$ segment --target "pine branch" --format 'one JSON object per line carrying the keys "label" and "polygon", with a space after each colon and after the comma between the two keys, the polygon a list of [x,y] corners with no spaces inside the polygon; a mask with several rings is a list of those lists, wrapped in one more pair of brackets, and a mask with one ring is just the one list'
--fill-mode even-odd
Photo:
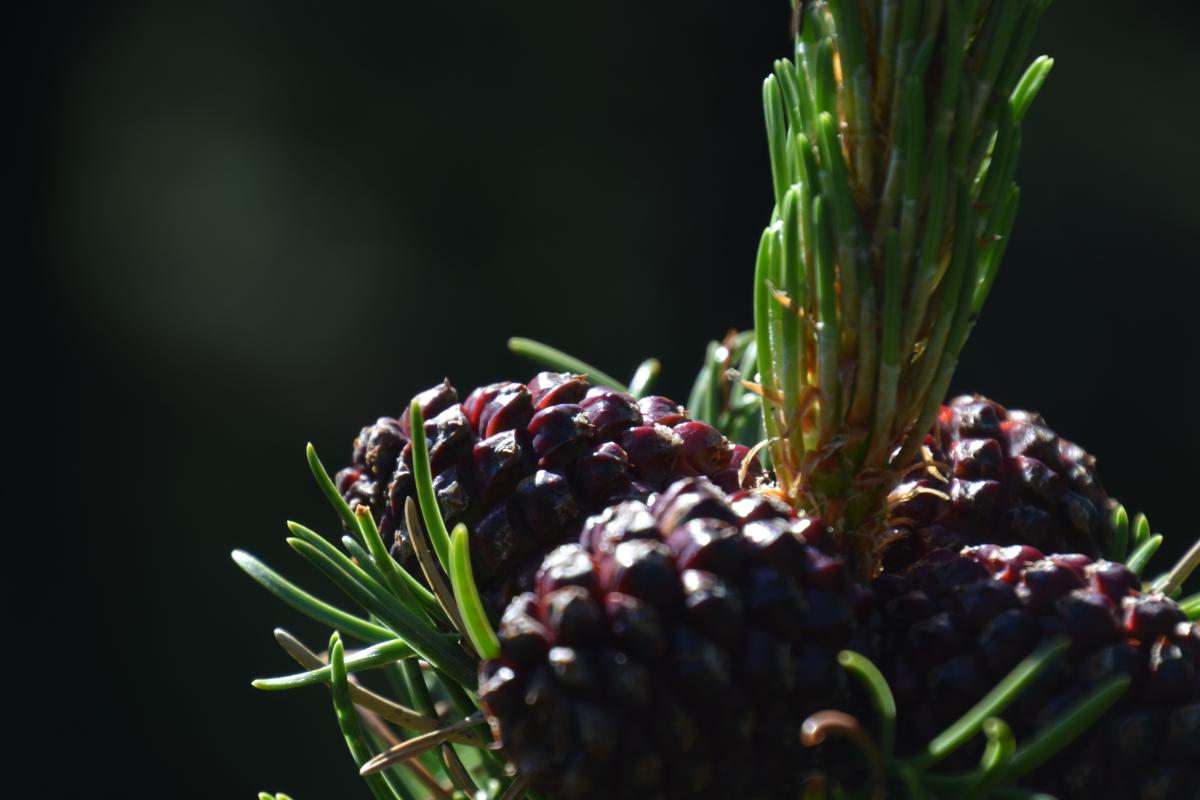
{"label": "pine branch", "polygon": [[869,534],[894,467],[910,461],[938,411],[961,352],[994,279],[1016,214],[1018,191],[1013,180],[1020,143],[1020,123],[1054,63],[1043,56],[1021,72],[1033,31],[1049,0],[1018,0],[1002,3],[964,0],[918,3],[831,1],[799,5],[795,59],[778,61],[762,92],[776,208],[759,244],[756,274],[755,322],[761,406],[773,467],[795,505],[842,526],[851,536]]}

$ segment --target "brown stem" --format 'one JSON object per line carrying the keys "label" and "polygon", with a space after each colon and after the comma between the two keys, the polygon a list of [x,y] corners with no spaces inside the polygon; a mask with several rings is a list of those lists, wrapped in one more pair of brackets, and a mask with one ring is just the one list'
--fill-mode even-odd
{"label": "brown stem", "polygon": [[800,742],[807,747],[814,747],[821,744],[831,735],[846,739],[856,746],[865,756],[869,766],[871,775],[869,797],[873,800],[883,800],[885,789],[885,770],[882,755],[878,747],[853,716],[837,710],[825,710],[816,713],[807,718],[801,727]]}
{"label": "brown stem", "polygon": [[1185,554],[1172,568],[1163,579],[1160,590],[1169,595],[1181,588],[1188,578],[1200,565],[1200,539],[1197,539]]}
{"label": "brown stem", "polygon": [[[404,765],[423,786],[429,791],[431,800],[453,800],[452,793],[446,790],[418,759],[411,759],[404,762]],[[380,717],[370,710],[359,707],[355,709],[366,726],[377,736],[390,747],[399,745],[400,741],[393,732],[383,721]]]}

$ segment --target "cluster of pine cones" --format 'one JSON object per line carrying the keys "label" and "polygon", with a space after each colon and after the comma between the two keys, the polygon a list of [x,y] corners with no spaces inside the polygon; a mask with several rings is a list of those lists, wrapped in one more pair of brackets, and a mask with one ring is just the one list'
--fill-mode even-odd
{"label": "cluster of pine cones", "polygon": [[[481,386],[462,400],[447,381],[419,395],[439,505],[447,520],[469,525],[474,572],[499,635],[501,656],[480,664],[479,696],[497,740],[520,775],[550,798],[793,798],[816,771],[852,782],[863,768],[846,746],[803,747],[799,735],[804,721],[822,709],[846,711],[870,729],[873,711],[863,690],[837,663],[840,650],[858,651],[881,668],[897,701],[897,756],[912,755],[987,694],[1014,666],[1048,642],[1066,637],[1070,647],[1002,715],[1020,739],[1034,735],[1095,687],[1115,676],[1128,676],[1130,687],[1099,721],[1022,783],[1062,798],[1193,800],[1200,796],[1200,631],[1168,597],[1147,592],[1127,567],[1103,559],[1112,506],[1096,476],[1093,457],[1053,432],[1038,414],[1012,411],[977,395],[946,403],[916,462],[906,468],[890,496],[877,564],[861,565],[838,549],[839,532],[783,503],[756,459],[665,397],[641,398],[591,385],[581,375],[546,373],[528,382]],[[351,506],[368,505],[398,561],[413,558],[400,508],[414,490],[407,415],[364,427],[336,484]],[[968,747],[952,755],[966,769],[980,754]]]}

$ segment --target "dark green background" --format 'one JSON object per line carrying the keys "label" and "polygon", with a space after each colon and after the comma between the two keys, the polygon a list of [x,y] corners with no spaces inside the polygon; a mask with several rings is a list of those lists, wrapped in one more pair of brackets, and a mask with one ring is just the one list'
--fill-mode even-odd
{"label": "dark green background", "polygon": [[[46,19],[16,32],[29,52],[19,74],[29,77],[33,146],[14,159],[33,176],[26,241],[38,321],[37,348],[17,339],[54,422],[37,433],[39,449],[53,461],[37,492],[79,566],[70,631],[87,622],[89,657],[56,660],[74,691],[70,733],[93,741],[106,758],[82,777],[101,796],[142,797],[156,786],[176,797],[251,797],[256,788],[290,791],[299,799],[363,797],[321,689],[269,696],[250,689],[249,678],[290,670],[269,631],[282,624],[318,644],[323,636],[236,571],[227,552],[245,546],[311,587],[324,585],[282,542],[287,517],[331,529],[334,522],[307,476],[302,447],[310,439],[336,465],[362,422],[399,411],[410,394],[448,375],[462,387],[533,372],[503,349],[512,333],[544,339],[622,375],[648,354],[664,360],[663,389],[682,398],[706,340],[750,321],[751,257],[771,204],[758,89],[774,58],[788,52],[784,2],[528,2],[499,3],[110,3],[100,7],[48,6]],[[1043,412],[1057,429],[1097,453],[1107,488],[1172,535],[1175,552],[1192,539],[1197,412],[1190,386],[1198,346],[1195,321],[1200,53],[1186,3],[1061,3],[1050,11],[1035,47],[1059,61],[1026,124],[1021,217],[1005,265],[955,384]]]}

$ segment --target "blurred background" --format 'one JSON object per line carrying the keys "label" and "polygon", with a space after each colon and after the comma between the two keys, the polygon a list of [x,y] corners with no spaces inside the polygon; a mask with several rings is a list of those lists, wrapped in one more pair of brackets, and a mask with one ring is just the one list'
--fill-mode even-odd
{"label": "blurred background", "polygon": [[[52,424],[38,435],[57,487],[49,498],[77,567],[70,603],[93,645],[87,661],[56,659],[86,708],[70,725],[106,756],[86,777],[94,796],[252,797],[255,790],[289,791],[299,799],[363,796],[322,689],[270,695],[250,689],[250,678],[292,670],[270,633],[279,624],[316,643],[325,636],[242,576],[227,554],[244,546],[301,583],[333,595],[284,543],[284,519],[336,525],[307,474],[302,447],[311,439],[332,467],[343,463],[357,428],[447,375],[461,388],[534,372],[504,350],[509,334],[540,338],[622,376],[649,354],[663,359],[662,390],[683,400],[706,341],[750,322],[751,258],[772,204],[758,87],[774,58],[788,53],[787,4],[779,2],[522,2],[330,4],[265,2],[49,4],[36,24],[21,30],[34,140],[16,167],[31,174],[22,276],[35,282],[25,311],[37,314],[35,345],[16,340]],[[1034,50],[1058,58],[1053,74],[1025,124],[1020,223],[990,301],[954,385],[1044,413],[1053,426],[1097,454],[1106,488],[1172,536],[1161,569],[1197,535],[1191,477],[1199,442],[1192,390],[1196,362],[1197,214],[1200,53],[1190,3],[1154,3],[1152,15],[1129,4],[1059,2],[1046,17]]]}

